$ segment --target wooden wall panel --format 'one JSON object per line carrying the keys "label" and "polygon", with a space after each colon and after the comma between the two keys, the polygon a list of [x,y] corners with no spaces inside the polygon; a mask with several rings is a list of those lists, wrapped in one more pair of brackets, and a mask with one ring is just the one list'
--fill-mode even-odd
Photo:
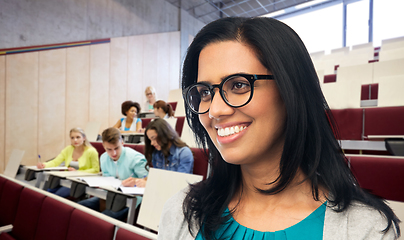
{"label": "wooden wall panel", "polygon": [[103,130],[109,127],[109,84],[110,62],[110,43],[106,44],[99,44],[90,46],[90,91],[89,95],[90,99],[89,117],[89,121],[93,121],[101,123],[101,126],[99,132],[101,134]]}
{"label": "wooden wall panel", "polygon": [[[90,53],[90,47],[88,46],[67,48],[66,69],[66,125],[65,132],[68,133],[72,127],[80,127],[84,129],[89,119],[89,100],[90,86],[89,75],[90,63],[89,59]],[[66,134],[66,140],[65,145],[70,145],[69,134]]]}
{"label": "wooden wall panel", "polygon": [[3,172],[5,168],[5,112],[6,106],[5,97],[6,89],[5,91],[6,85],[6,57],[4,56],[0,56],[0,173],[4,173]]}
{"label": "wooden wall panel", "polygon": [[38,153],[44,161],[56,157],[65,146],[65,137],[69,134],[65,131],[66,119],[65,113],[66,107],[66,49],[60,49],[56,50],[52,50],[39,52],[39,92],[38,96],[39,100],[38,113]]}
{"label": "wooden wall panel", "polygon": [[170,35],[166,33],[161,33],[156,36],[157,43],[156,41],[157,47],[157,79],[159,91],[157,92],[159,93],[158,97],[163,100],[167,101],[170,88],[170,72],[169,67],[170,69],[170,62],[166,60],[168,59],[170,55]]}
{"label": "wooden wall panel", "polygon": [[128,38],[128,84],[127,93],[128,99],[137,102],[141,105],[142,109],[141,111],[144,111],[144,103],[146,100],[144,92],[146,87],[147,87],[148,77],[143,71],[143,62],[145,53],[143,48],[144,36],[133,36]]}
{"label": "wooden wall panel", "polygon": [[[158,46],[157,41],[157,34],[152,34],[148,35],[144,35],[144,42],[143,46],[144,50],[143,59],[143,70],[144,80],[143,80],[145,85],[143,89],[144,89],[148,86],[152,86],[156,89],[157,97],[158,99],[162,99],[161,96],[163,90],[160,86],[160,82],[157,78],[157,72],[160,71],[157,67],[157,57],[158,53],[157,46]],[[146,101],[146,98],[143,93],[143,101]]]}
{"label": "wooden wall panel", "polygon": [[109,104],[109,126],[113,126],[122,116],[121,111],[121,106],[122,102],[128,100],[127,92],[128,62],[128,40],[126,36],[121,38],[112,38],[110,44],[110,65]]}
{"label": "wooden wall panel", "polygon": [[170,32],[172,33],[167,33],[170,37],[170,51],[169,58],[170,68],[169,66],[170,72],[169,71],[170,80],[170,84],[169,88],[170,90],[174,89],[181,88],[180,70],[182,61],[180,55],[180,32]]}
{"label": "wooden wall panel", "polygon": [[17,149],[26,150],[22,160],[22,164],[31,165],[35,165],[37,161],[38,137],[38,60],[39,52],[32,52],[30,53],[16,54],[7,56],[6,77],[6,149],[6,163],[14,147]]}

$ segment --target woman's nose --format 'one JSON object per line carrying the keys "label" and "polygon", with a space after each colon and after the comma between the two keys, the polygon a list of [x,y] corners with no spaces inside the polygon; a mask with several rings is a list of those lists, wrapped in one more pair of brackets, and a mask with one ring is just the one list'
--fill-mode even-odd
{"label": "woman's nose", "polygon": [[208,113],[210,118],[219,118],[222,116],[230,115],[234,113],[234,108],[233,108],[226,104],[226,103],[223,98],[222,98],[218,89],[216,90],[215,88],[216,91],[211,102],[210,108]]}

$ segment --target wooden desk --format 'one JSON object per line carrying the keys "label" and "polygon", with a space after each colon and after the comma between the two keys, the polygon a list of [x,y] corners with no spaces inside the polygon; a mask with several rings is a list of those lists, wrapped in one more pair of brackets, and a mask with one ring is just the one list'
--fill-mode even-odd
{"label": "wooden desk", "polygon": [[370,140],[383,140],[389,138],[403,138],[404,140],[404,135],[369,135],[366,137]]}
{"label": "wooden desk", "polygon": [[[42,172],[43,176],[41,179],[41,182],[38,183],[38,178],[37,180],[36,187],[41,188],[42,182],[44,183],[49,177],[51,175],[58,177],[62,179],[66,179],[68,177],[74,177],[87,176],[97,176],[100,174],[98,173],[89,173],[81,171],[50,171],[46,172],[44,171]],[[44,190],[46,190],[45,188]],[[70,186],[69,187],[70,189]]]}
{"label": "wooden desk", "polygon": [[150,111],[152,112],[143,112],[139,113],[139,118],[154,118],[155,116],[154,111]]}
{"label": "wooden desk", "polygon": [[118,194],[123,195],[127,198],[126,205],[129,208],[127,220],[127,223],[132,224],[134,224],[134,219],[136,208],[137,200],[136,196],[141,196],[143,195],[131,194],[125,194],[111,186],[109,186],[91,187],[85,182],[77,178],[77,176],[75,177],[69,176],[71,177],[67,177],[65,181],[61,181],[61,185],[70,188],[72,180],[73,181],[78,182],[82,184],[86,185],[86,194],[98,197],[98,198],[106,200],[108,191],[109,192],[113,192]]}
{"label": "wooden desk", "polygon": [[342,149],[347,150],[366,150],[383,151],[387,151],[386,147],[385,146],[385,142],[383,141],[375,141],[357,140],[340,140],[340,145]]}
{"label": "wooden desk", "polygon": [[38,169],[37,166],[24,166],[25,170],[30,170],[35,172],[35,176],[36,180],[35,187],[40,188],[41,183],[45,181],[45,176],[44,172],[57,171],[64,171],[68,169],[67,167],[56,167],[50,168]]}
{"label": "wooden desk", "polygon": [[127,143],[132,143],[130,142],[129,141],[129,137],[131,136],[135,136],[139,137],[139,141],[142,142],[144,142],[144,133],[134,132],[132,133],[121,133],[121,134],[123,137],[124,142]]}

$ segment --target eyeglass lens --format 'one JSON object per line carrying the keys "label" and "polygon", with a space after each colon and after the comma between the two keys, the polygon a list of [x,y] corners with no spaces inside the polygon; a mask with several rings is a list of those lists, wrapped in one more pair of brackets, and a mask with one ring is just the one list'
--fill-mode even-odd
{"label": "eyeglass lens", "polygon": [[[249,99],[251,94],[251,85],[249,81],[245,77],[241,76],[233,76],[224,82],[221,89],[224,100],[228,104],[233,107],[241,106],[246,103]],[[190,106],[195,112],[202,113],[208,111],[210,107],[212,99],[212,95],[213,89],[203,84],[196,84],[189,90],[187,96],[187,100]]]}

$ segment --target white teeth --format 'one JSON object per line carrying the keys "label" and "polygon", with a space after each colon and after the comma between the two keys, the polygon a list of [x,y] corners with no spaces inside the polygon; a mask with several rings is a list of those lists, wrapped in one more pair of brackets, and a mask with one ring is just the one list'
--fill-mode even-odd
{"label": "white teeth", "polygon": [[236,126],[232,127],[234,126],[231,127],[221,128],[217,130],[218,135],[222,137],[232,135],[240,132],[244,130],[245,128],[246,130],[246,126]]}

